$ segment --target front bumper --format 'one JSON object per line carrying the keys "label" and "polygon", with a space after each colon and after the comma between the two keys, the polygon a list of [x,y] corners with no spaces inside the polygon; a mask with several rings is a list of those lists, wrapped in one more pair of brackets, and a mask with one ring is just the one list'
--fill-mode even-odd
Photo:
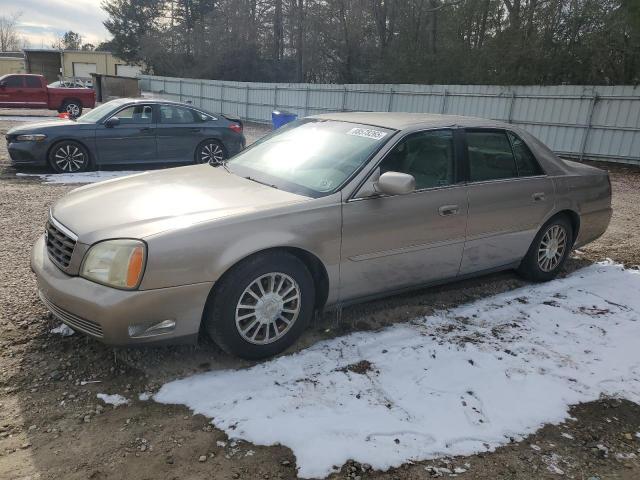
{"label": "front bumper", "polygon": [[25,142],[7,141],[7,148],[12,165],[16,165],[47,166],[47,158],[48,142]]}
{"label": "front bumper", "polygon": [[[105,343],[113,345],[130,345],[154,343],[192,343],[196,341],[206,300],[213,284],[209,282],[166,288],[147,290],[125,291],[103,286],[80,277],[66,275],[48,258],[43,235],[36,243],[32,251],[31,266],[36,275],[39,294],[45,305],[57,318],[74,329],[87,334]],[[172,331],[152,336],[130,337],[129,326],[151,326],[170,319],[175,322],[175,327]]]}

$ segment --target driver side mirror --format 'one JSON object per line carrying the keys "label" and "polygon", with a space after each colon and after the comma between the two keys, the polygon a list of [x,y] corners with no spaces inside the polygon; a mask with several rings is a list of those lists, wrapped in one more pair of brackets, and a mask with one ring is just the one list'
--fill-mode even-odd
{"label": "driver side mirror", "polygon": [[7,82],[5,81],[0,81],[0,88],[6,88],[7,86]]}
{"label": "driver side mirror", "polygon": [[111,117],[106,121],[104,125],[108,128],[112,128],[120,124],[120,119],[117,117]]}
{"label": "driver side mirror", "polygon": [[415,190],[415,178],[411,175],[405,173],[389,171],[381,175],[375,187],[377,191],[383,194],[392,196],[395,195],[402,195],[414,192]]}

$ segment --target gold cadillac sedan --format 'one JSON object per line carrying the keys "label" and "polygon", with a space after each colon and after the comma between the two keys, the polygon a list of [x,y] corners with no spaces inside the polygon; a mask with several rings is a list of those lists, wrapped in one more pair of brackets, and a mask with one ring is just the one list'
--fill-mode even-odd
{"label": "gold cadillac sedan", "polygon": [[40,298],[55,316],[71,327],[112,345],[195,341],[204,330],[227,352],[252,360],[281,353],[301,335],[316,310],[505,269],[515,269],[529,280],[544,281],[556,277],[571,250],[597,238],[607,229],[611,214],[611,185],[606,171],[560,159],[537,139],[511,125],[468,117],[391,113],[341,113],[308,117],[278,129],[225,163],[198,165],[143,173],[78,188],[54,203],[45,232],[33,249],[31,264],[36,274]]}

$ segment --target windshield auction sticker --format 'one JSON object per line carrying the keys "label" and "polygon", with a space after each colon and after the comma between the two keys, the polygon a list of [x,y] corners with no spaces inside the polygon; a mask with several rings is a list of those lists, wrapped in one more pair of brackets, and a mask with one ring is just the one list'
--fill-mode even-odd
{"label": "windshield auction sticker", "polygon": [[358,136],[378,140],[382,139],[388,133],[380,131],[371,129],[361,128],[354,128],[347,132],[348,135]]}

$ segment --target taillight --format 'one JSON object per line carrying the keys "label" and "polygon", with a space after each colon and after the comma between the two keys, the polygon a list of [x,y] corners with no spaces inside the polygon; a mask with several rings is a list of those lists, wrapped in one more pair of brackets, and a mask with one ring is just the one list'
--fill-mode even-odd
{"label": "taillight", "polygon": [[229,127],[231,130],[239,134],[240,134],[243,132],[243,128],[241,124],[234,123],[229,126]]}

